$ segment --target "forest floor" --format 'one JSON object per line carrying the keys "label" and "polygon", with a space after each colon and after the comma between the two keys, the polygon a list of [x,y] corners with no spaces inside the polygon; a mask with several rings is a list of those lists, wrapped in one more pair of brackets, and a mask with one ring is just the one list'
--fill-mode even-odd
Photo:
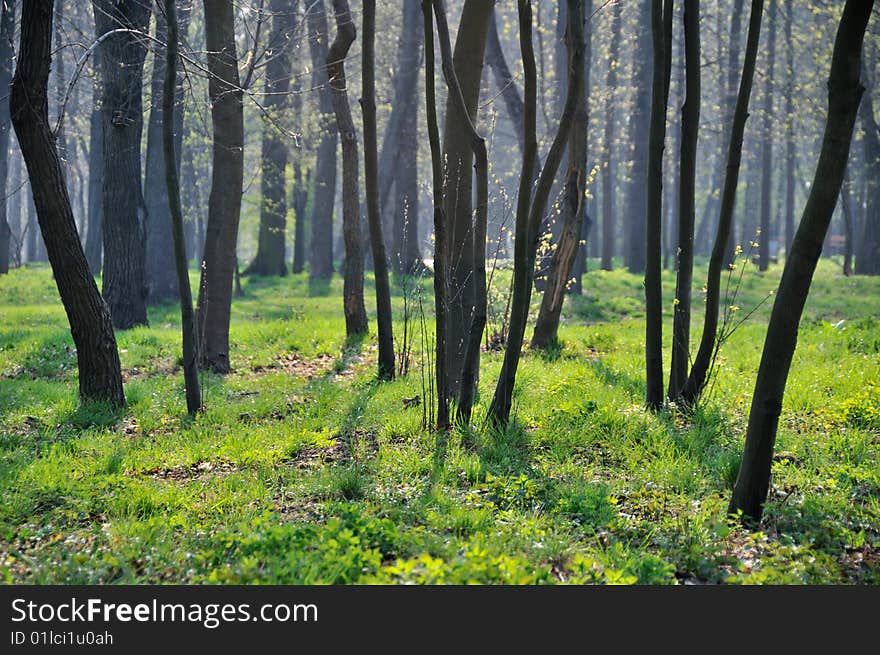
{"label": "forest floor", "polygon": [[[306,276],[244,280],[245,296],[233,303],[232,375],[203,375],[206,410],[193,420],[187,419],[179,366],[179,312],[173,303],[151,309],[151,326],[118,333],[128,406],[119,412],[97,404],[78,408],[75,353],[50,271],[45,267],[16,270],[0,280],[0,579],[10,583],[650,583],[880,583],[880,279],[841,276],[838,263],[821,262],[800,332],[779,429],[771,492],[762,524],[752,531],[727,518],[726,509],[737,468],[771,297],[724,344],[711,395],[699,410],[687,416],[671,408],[655,416],[643,410],[643,284],[637,275],[591,271],[584,278],[584,295],[567,302],[559,347],[547,353],[526,353],[519,370],[514,424],[502,433],[456,430],[441,444],[423,425],[423,364],[417,298],[409,302],[414,347],[409,375],[384,384],[375,381],[375,333],[359,344],[345,344],[340,279],[323,288],[310,287]],[[762,274],[748,266],[738,288],[736,321],[756,307],[778,283],[781,264]],[[476,418],[484,416],[500,366],[501,352],[484,352]],[[403,332],[403,289],[394,288],[397,339]],[[431,322],[430,280],[421,280],[422,307]],[[665,297],[670,310],[675,278],[665,273]],[[492,321],[504,307],[503,295],[495,293]],[[506,289],[509,272],[500,271],[494,284]],[[692,329],[695,343],[702,331],[699,313]],[[663,325],[668,359],[671,319]],[[368,307],[374,307],[372,285],[367,283]],[[705,266],[699,265],[694,279],[705,279]]]}

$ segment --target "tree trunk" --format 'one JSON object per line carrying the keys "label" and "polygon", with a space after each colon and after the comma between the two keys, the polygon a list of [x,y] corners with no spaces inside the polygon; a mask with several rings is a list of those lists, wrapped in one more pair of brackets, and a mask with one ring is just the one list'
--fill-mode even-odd
{"label": "tree trunk", "polygon": [[734,239],[732,230],[737,187],[742,154],[742,145],[757,56],[763,10],[763,0],[752,0],[744,64],[728,143],[727,168],[722,195],[717,234],[710,259],[706,288],[706,302],[703,331],[699,348],[681,396],[683,402],[691,406],[696,402],[703,390],[716,350],[722,271],[726,264],[728,243]]}
{"label": "tree trunk", "polygon": [[[571,43],[571,36],[566,42],[569,61],[573,61],[575,48],[583,49],[583,83],[578,97],[568,140],[568,154],[569,162],[564,185],[562,208],[563,222],[559,238],[551,258],[548,276],[530,346],[534,349],[543,349],[557,342],[560,317],[565,294],[572,282],[571,275],[575,258],[580,250],[586,215],[585,187],[588,175],[587,162],[590,70],[591,62],[591,41],[589,30],[584,30],[585,37],[583,43]],[[586,17],[592,15],[592,0],[584,0],[580,3],[581,21],[586,27]]]}
{"label": "tree trunk", "polygon": [[853,243],[855,219],[853,214],[851,186],[852,186],[848,174],[844,179],[841,191],[841,203],[844,220],[845,242],[843,258],[842,273],[846,276],[852,275],[853,271],[852,263],[853,257]]}
{"label": "tree trunk", "polygon": [[357,134],[351,114],[347,92],[344,63],[350,48],[355,39],[356,32],[347,0],[332,0],[337,27],[336,36],[328,51],[326,62],[332,96],[332,101],[342,148],[342,180],[343,232],[345,247],[343,303],[346,324],[346,333],[349,338],[368,332],[368,325],[363,295],[364,273],[363,253],[361,249],[361,229],[358,166]]}
{"label": "tree trunk", "polygon": [[364,0],[363,9],[362,84],[362,95],[361,102],[363,117],[365,183],[369,229],[375,276],[379,356],[378,361],[378,377],[382,380],[392,380],[395,372],[395,360],[391,304],[391,295],[384,240],[382,230],[378,190],[378,145],[375,96],[375,55],[376,5],[375,0]]}
{"label": "tree trunk", "polygon": [[536,132],[536,89],[534,56],[531,43],[531,2],[520,0],[520,39],[524,67],[525,129],[523,164],[517,205],[513,287],[507,344],[504,359],[488,414],[489,422],[497,426],[506,426],[509,421],[514,386],[528,315],[539,231],[552,185],[566,146],[583,86],[584,64],[583,26],[580,0],[567,0],[567,38],[572,45],[568,73],[566,97],[558,127],[530,202],[529,193],[532,177],[533,153],[537,151]]}
{"label": "tree trunk", "polygon": [[[875,118],[872,94],[866,93],[858,109],[863,131],[863,147],[867,184],[867,200],[855,256],[855,272],[861,275],[880,275],[880,132]],[[871,60],[866,55],[866,63]],[[865,79],[873,79],[866,74]]]}
{"label": "tree trunk", "polygon": [[[108,35],[102,42],[102,119],[104,140],[103,193],[103,295],[109,306],[114,325],[121,330],[148,323],[146,308],[147,288],[145,261],[145,231],[146,211],[141,185],[141,140],[143,128],[142,90],[143,68],[146,52],[144,39],[128,31]],[[118,29],[144,32],[149,24],[150,3],[145,0],[94,0],[97,8],[96,23],[99,36]]]}
{"label": "tree trunk", "polygon": [[621,32],[621,3],[617,2],[613,6],[612,28],[608,71],[606,81],[607,100],[603,144],[603,170],[601,174],[602,204],[602,243],[601,266],[602,270],[610,271],[615,250],[615,195],[614,186],[616,174],[614,143],[616,131],[616,116],[617,72]]}
{"label": "tree trunk", "polygon": [[309,32],[309,42],[312,64],[312,87],[317,88],[319,101],[318,118],[322,135],[318,150],[314,172],[314,193],[311,222],[310,280],[329,280],[333,272],[333,219],[337,169],[336,158],[338,130],[333,122],[333,92],[328,85],[327,56],[329,33],[324,0],[316,0],[306,12]]}
{"label": "tree trunk", "polygon": [[[150,114],[147,131],[146,169],[144,183],[144,196],[147,214],[146,250],[147,281],[149,290],[148,303],[153,304],[178,297],[178,282],[175,273],[175,257],[172,245],[172,224],[165,180],[163,145],[163,103],[165,67],[164,47],[157,44],[154,59],[151,84],[152,89]],[[183,111],[176,111],[173,129],[176,136],[175,153],[176,176],[180,176],[183,123]],[[157,4],[154,12],[156,23],[156,38],[164,44],[169,36],[164,8]],[[191,11],[191,0],[180,1],[179,29],[185,33]],[[183,76],[179,76],[174,92],[174,104],[179,107],[183,103],[184,87]]]}
{"label": "tree trunk", "polygon": [[776,41],[776,0],[769,0],[768,22],[769,28],[767,48],[767,70],[764,80],[764,100],[763,123],[762,158],[761,198],[760,207],[759,264],[760,271],[766,271],[770,264],[771,214],[771,196],[773,153],[773,123],[772,119],[773,109],[773,87],[775,83],[774,72]]}
{"label": "tree trunk", "polygon": [[11,91],[12,121],[28,171],[41,230],[44,236],[55,281],[67,315],[76,349],[79,378],[79,394],[83,401],[104,401],[115,406],[123,406],[125,402],[119,357],[109,311],[96,286],[80,244],[55,142],[49,123],[48,108],[48,79],[51,54],[52,16],[53,2],[27,1],[23,5],[19,54]]}
{"label": "tree trunk", "polygon": [[171,223],[172,238],[181,312],[183,364],[187,408],[190,415],[197,413],[201,407],[201,397],[198,374],[198,342],[189,277],[180,193],[179,174],[179,156],[174,152],[179,146],[180,123],[174,115],[175,105],[181,106],[177,95],[180,79],[177,75],[177,64],[179,39],[175,0],[165,0],[165,14],[167,29],[166,57],[163,69],[164,81],[162,92],[162,127],[165,179]]}
{"label": "tree trunk", "polygon": [[674,307],[672,353],[668,394],[669,399],[676,401],[687,380],[690,351],[691,298],[693,274],[696,171],[701,99],[700,58],[700,21],[698,0],[684,0],[684,28],[686,80],[685,101],[682,107],[679,194],[678,237],[677,251],[678,255],[676,288]]}
{"label": "tree trunk", "polygon": [[[86,237],[85,252],[91,272],[96,276],[101,273],[103,248],[103,158],[104,154],[101,100],[102,93],[100,77],[101,63],[101,48],[96,48],[92,56],[92,64],[97,73],[92,76],[93,92],[92,109],[90,117],[89,150],[88,216]],[[97,7],[93,4],[94,10],[98,11]]]}
{"label": "tree trunk", "polygon": [[[9,170],[10,116],[9,93],[1,93],[0,98],[0,194],[3,198],[0,202],[0,275],[8,273],[10,265],[11,230],[7,214],[7,182]],[[3,3],[0,15],[0,89],[7,90],[12,80],[14,51],[13,42],[15,27],[15,18],[16,2],[8,1]]]}
{"label": "tree trunk", "polygon": [[198,321],[201,343],[200,348],[201,366],[222,374],[230,372],[229,333],[233,279],[237,260],[236,249],[243,183],[243,111],[234,28],[234,5],[232,0],[204,0],[205,29],[213,130],[213,157],[211,187],[198,304]]}
{"label": "tree trunk", "polygon": [[792,26],[794,21],[792,0],[785,0],[785,14],[787,18],[785,22],[786,74],[786,106],[785,110],[786,128],[786,161],[785,168],[786,190],[784,216],[785,244],[786,258],[794,236],[795,166],[796,151],[794,129],[795,112],[794,105],[795,86],[794,59],[794,50],[792,38]]}
{"label": "tree trunk", "polygon": [[862,43],[874,0],[847,0],[836,37],[828,85],[828,111],[821,152],[807,202],[785,266],[771,314],[752,400],[742,461],[729,508],[730,513],[741,511],[746,518],[756,521],[760,519],[769,488],[774,444],[789,370],[797,342],[798,327],[827,230],[837,202],[845,171],[858,108],[864,89],[860,83]]}
{"label": "tree trunk", "polygon": [[291,3],[286,0],[270,0],[269,7],[271,26],[265,58],[265,95],[262,129],[261,159],[262,163],[260,219],[257,254],[244,273],[268,276],[283,276],[287,274],[286,255],[287,204],[285,175],[289,156],[287,139],[280,131],[277,123],[283,121],[290,84],[290,43],[295,23],[296,2]]}
{"label": "tree trunk", "polygon": [[[443,143],[445,172],[444,199],[444,213],[448,222],[448,241],[450,255],[447,362],[448,390],[451,396],[459,395],[462,371],[475,304],[475,239],[472,206],[473,184],[473,152],[471,138],[455,107],[452,98],[447,97]],[[456,78],[459,82],[470,122],[475,123],[488,28],[493,11],[494,0],[465,0],[460,21],[453,58]]]}

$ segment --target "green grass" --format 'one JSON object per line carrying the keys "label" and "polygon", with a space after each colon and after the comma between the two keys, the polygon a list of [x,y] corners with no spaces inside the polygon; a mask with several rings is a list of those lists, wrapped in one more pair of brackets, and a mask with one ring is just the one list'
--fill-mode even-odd
{"label": "green grass", "polygon": [[[840,275],[837,263],[822,261],[806,308],[780,423],[771,493],[763,523],[751,532],[726,517],[770,304],[757,311],[725,344],[711,397],[694,415],[684,416],[672,408],[656,416],[644,411],[643,298],[641,279],[622,271],[588,273],[583,296],[567,302],[558,346],[545,354],[525,353],[515,393],[515,423],[503,432],[456,431],[441,445],[422,425],[423,406],[403,401],[422,394],[419,343],[409,376],[384,385],[375,381],[375,335],[360,344],[345,344],[340,279],[323,289],[310,288],[306,276],[245,280],[245,297],[233,303],[231,376],[203,375],[206,411],[193,420],[186,418],[179,359],[179,314],[174,304],[151,309],[149,327],[118,333],[128,404],[121,412],[99,405],[78,407],[75,352],[48,268],[19,269],[0,279],[0,576],[8,583],[651,583],[879,583],[880,564],[880,280]],[[780,265],[763,274],[747,269],[736,303],[744,316],[778,283]],[[484,353],[475,418],[483,418],[501,362],[501,352]],[[667,310],[671,310],[674,279],[663,278]],[[424,305],[431,314],[430,280],[421,280]],[[495,275],[497,290],[508,288],[509,270]],[[694,342],[701,332],[700,298],[697,293]],[[403,316],[400,288],[393,301],[398,320]],[[505,301],[495,293],[492,315],[497,316]],[[668,359],[671,320],[664,323]]]}

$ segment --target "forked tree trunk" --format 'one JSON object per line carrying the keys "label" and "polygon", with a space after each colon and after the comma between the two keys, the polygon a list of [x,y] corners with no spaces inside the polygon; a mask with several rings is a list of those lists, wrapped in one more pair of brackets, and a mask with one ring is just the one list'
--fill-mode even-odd
{"label": "forked tree trunk", "polygon": [[704,388],[716,349],[720,300],[722,271],[726,266],[728,242],[733,240],[733,218],[742,153],[742,145],[757,56],[763,9],[763,0],[752,0],[748,34],[742,75],[731,127],[731,134],[728,141],[727,168],[722,195],[717,233],[710,259],[706,287],[706,302],[703,329],[699,348],[681,396],[685,404],[692,405],[697,401]]}
{"label": "forked tree trunk", "polygon": [[786,263],[771,313],[751,405],[742,462],[729,507],[731,513],[739,511],[749,520],[759,521],[769,488],[774,445],[789,370],[797,342],[798,327],[825,237],[837,202],[847,163],[853,130],[864,88],[860,83],[862,43],[874,2],[870,0],[847,0],[836,36],[828,84],[828,110],[821,152],[807,202]]}
{"label": "forked tree trunk", "polygon": [[378,342],[379,349],[378,362],[378,378],[384,380],[392,380],[395,372],[395,360],[391,306],[391,295],[386,254],[382,230],[378,188],[378,145],[375,94],[375,56],[376,0],[363,0],[362,90],[361,102],[363,117],[365,183],[368,220],[373,259],[376,291]]}
{"label": "forked tree trunk", "polygon": [[222,374],[230,372],[229,335],[233,280],[237,260],[236,249],[243,186],[243,109],[235,37],[234,6],[232,0],[204,0],[205,29],[213,130],[213,158],[211,186],[198,305],[198,319],[201,366]]}
{"label": "forked tree trunk", "polygon": [[328,51],[326,62],[332,94],[332,101],[342,148],[342,181],[343,233],[345,246],[343,307],[346,323],[346,333],[349,338],[368,332],[368,325],[363,295],[364,275],[364,260],[361,248],[361,228],[359,190],[357,134],[351,114],[347,91],[344,63],[350,48],[355,39],[356,32],[347,0],[333,0],[333,5],[337,29],[335,38]]}
{"label": "forked tree trunk", "polygon": [[99,292],[81,247],[48,114],[48,79],[51,54],[52,16],[53,3],[30,0],[23,4],[19,54],[11,91],[12,122],[27,167],[41,231],[44,237],[56,284],[67,315],[77,354],[80,398],[84,401],[103,401],[122,407],[125,403],[119,357],[109,311]]}

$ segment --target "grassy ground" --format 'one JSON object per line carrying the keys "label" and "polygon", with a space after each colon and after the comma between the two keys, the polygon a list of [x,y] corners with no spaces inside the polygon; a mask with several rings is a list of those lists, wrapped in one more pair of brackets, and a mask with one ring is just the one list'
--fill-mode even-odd
{"label": "grassy ground", "polygon": [[[823,260],[809,300],[790,377],[777,445],[771,494],[760,530],[750,532],[725,518],[725,509],[736,473],[769,302],[740,327],[724,347],[711,396],[703,408],[687,418],[673,409],[656,416],[644,412],[642,280],[624,272],[590,272],[584,279],[584,295],[567,304],[559,349],[523,358],[515,398],[516,424],[502,434],[457,431],[440,446],[422,424],[424,405],[408,401],[423,392],[418,343],[409,376],[384,385],[374,382],[375,339],[345,346],[339,279],[327,289],[310,289],[306,277],[245,281],[245,296],[233,305],[233,375],[203,377],[207,410],[193,421],[186,419],[178,357],[178,312],[173,304],[152,309],[151,326],[118,333],[129,406],[119,413],[100,406],[77,407],[75,353],[48,269],[17,270],[0,279],[0,576],[18,583],[466,583],[879,583],[880,562],[880,279],[843,278],[837,265]],[[743,317],[777,284],[780,266],[764,274],[746,270],[735,304]],[[484,353],[477,418],[484,415],[500,365],[500,352]],[[667,304],[671,309],[673,278],[665,278]],[[424,305],[430,307],[430,282],[423,279]],[[501,270],[494,280],[503,289],[510,274]],[[396,289],[395,310],[402,317],[402,292]]]}

